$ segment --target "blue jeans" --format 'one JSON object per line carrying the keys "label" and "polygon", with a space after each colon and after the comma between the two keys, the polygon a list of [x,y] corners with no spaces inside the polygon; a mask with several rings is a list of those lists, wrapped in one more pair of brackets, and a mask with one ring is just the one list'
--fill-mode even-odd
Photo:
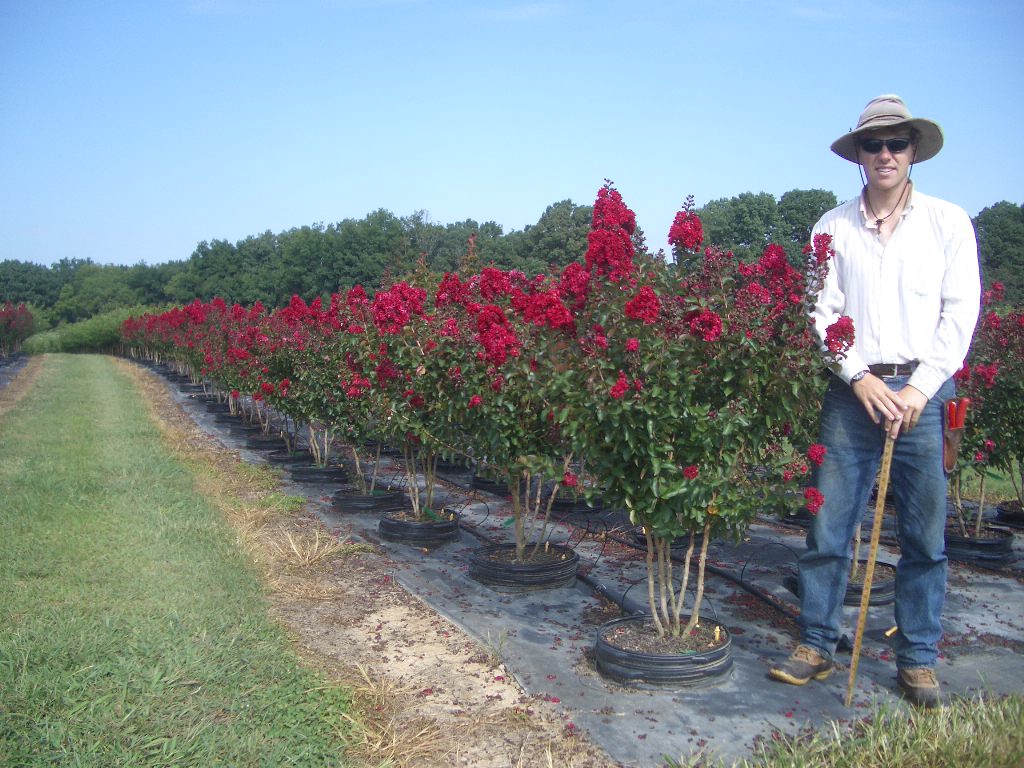
{"label": "blue jeans", "polygon": [[[819,436],[827,451],[823,464],[815,472],[815,483],[825,500],[807,535],[807,552],[799,559],[802,641],[831,659],[840,638],[840,622],[852,555],[852,539],[857,523],[863,518],[879,466],[885,438],[881,426],[875,425],[848,385],[833,377],[824,398]],[[895,614],[898,630],[893,639],[897,666],[906,669],[935,666],[942,630],[940,620],[945,595],[947,567],[944,538],[947,484],[942,464],[942,404],[954,395],[954,383],[949,379],[928,403],[917,424],[910,432],[901,434],[895,443],[890,478],[897,516],[897,532],[901,553],[896,575]],[[888,387],[896,392],[905,386],[909,377],[885,378]]]}

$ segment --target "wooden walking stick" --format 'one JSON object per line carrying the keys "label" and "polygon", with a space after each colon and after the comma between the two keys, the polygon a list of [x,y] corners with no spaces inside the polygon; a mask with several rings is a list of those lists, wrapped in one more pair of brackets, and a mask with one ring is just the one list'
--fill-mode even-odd
{"label": "wooden walking stick", "polygon": [[852,654],[845,707],[851,706],[865,623],[869,606],[871,586],[884,514],[885,499],[887,494],[895,439],[886,434],[885,443],[878,478],[878,489],[872,530],[867,561],[865,567],[864,580]]}

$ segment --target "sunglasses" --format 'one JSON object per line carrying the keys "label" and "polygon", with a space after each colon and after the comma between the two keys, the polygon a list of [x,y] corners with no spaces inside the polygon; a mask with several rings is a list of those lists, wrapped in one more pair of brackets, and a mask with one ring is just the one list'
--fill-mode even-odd
{"label": "sunglasses", "polygon": [[860,148],[872,155],[880,153],[884,147],[888,149],[891,154],[898,154],[906,150],[911,145],[911,140],[907,138],[897,138],[883,139],[871,138],[860,141]]}

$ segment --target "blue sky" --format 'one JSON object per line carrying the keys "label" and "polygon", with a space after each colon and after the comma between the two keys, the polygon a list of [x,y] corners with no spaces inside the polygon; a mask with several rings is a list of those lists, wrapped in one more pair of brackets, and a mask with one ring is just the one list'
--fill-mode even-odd
{"label": "blue sky", "polygon": [[99,263],[158,263],[189,258],[197,243],[362,217],[382,207],[401,217],[423,209],[435,223],[496,220],[507,231],[535,223],[548,205],[566,199],[589,205],[606,177],[614,181],[654,248],[661,247],[675,211],[691,193],[699,204],[748,191],[779,195],[791,189],[825,188],[848,200],[860,190],[857,169],[827,149],[873,96],[890,91],[904,96],[915,115],[936,119],[946,131],[945,150],[913,172],[919,189],[959,203],[972,215],[1000,200],[1024,203],[1024,88],[1024,4],[1016,0],[885,0],[549,0],[69,0],[0,0],[0,258],[50,264],[62,258],[90,258]]}

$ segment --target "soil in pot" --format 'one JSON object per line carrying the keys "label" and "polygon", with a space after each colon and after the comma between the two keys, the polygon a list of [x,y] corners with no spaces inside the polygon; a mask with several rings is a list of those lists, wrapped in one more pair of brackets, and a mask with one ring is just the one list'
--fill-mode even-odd
{"label": "soil in pot", "polygon": [[459,533],[459,514],[453,510],[445,509],[438,513],[427,510],[421,518],[415,517],[410,507],[387,510],[383,512],[378,526],[379,535],[385,540],[429,548],[439,546],[456,539]]}
{"label": "soil in pot", "polygon": [[614,620],[603,625],[598,630],[596,649],[597,666],[602,675],[631,687],[690,687],[709,684],[720,680],[731,668],[733,663],[731,636],[727,629],[717,622],[706,619],[688,635],[676,637],[658,635],[654,626],[646,616],[632,616]]}
{"label": "soil in pot", "polygon": [[527,591],[556,588],[571,585],[575,582],[579,556],[572,548],[561,545],[539,546],[534,554],[534,544],[527,545],[526,552],[529,559],[525,561],[517,560],[515,544],[498,544],[484,547],[470,556],[469,577],[500,591]]}

